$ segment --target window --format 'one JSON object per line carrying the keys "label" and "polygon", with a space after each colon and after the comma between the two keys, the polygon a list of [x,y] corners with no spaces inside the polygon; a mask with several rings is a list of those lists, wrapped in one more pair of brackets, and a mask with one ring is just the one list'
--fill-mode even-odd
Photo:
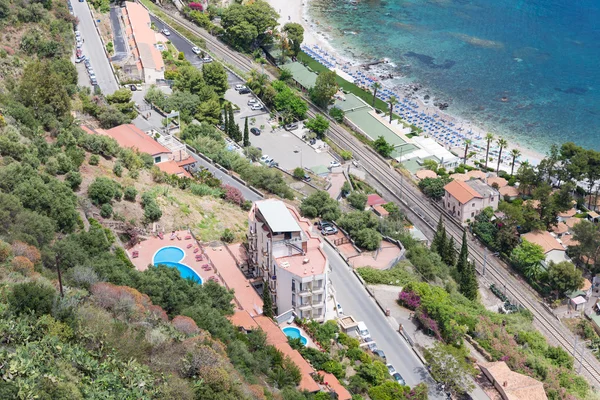
{"label": "window", "polygon": [[472,203],[472,207],[475,207],[475,203]]}
{"label": "window", "polygon": [[290,240],[292,237],[292,233],[290,232],[285,232],[284,235],[284,239],[286,240]]}
{"label": "window", "polygon": [[492,195],[491,200],[492,203],[494,201],[494,197]]}
{"label": "window", "polygon": [[292,280],[292,292],[295,292],[295,280]]}
{"label": "window", "polygon": [[460,211],[458,211],[458,216],[460,216]]}
{"label": "window", "polygon": [[296,304],[295,294],[292,294],[292,298],[291,300],[293,308],[294,306],[295,308]]}
{"label": "window", "polygon": [[474,214],[476,213],[472,212],[471,215],[471,217],[474,217]]}
{"label": "window", "polygon": [[161,157],[159,156],[154,158],[154,163],[160,163],[161,161]]}

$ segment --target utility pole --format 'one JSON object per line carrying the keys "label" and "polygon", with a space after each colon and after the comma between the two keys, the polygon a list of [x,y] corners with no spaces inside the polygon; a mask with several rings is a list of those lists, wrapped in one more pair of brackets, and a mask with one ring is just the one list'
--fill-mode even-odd
{"label": "utility pole", "polygon": [[58,275],[59,285],[60,294],[61,298],[64,298],[63,286],[62,281],[61,269],[60,264],[60,255],[58,254],[56,254],[55,259],[57,270]]}

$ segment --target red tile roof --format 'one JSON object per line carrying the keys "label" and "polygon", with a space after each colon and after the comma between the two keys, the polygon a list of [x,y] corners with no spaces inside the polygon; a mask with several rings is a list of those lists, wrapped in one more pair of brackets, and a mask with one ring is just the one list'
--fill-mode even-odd
{"label": "red tile roof", "polygon": [[171,151],[156,141],[151,137],[132,124],[125,124],[107,130],[97,129],[94,133],[102,134],[111,137],[116,140],[121,147],[138,149],[141,152],[149,154],[153,156],[160,154],[170,154]]}
{"label": "red tile roof", "polygon": [[338,380],[333,374],[327,373],[323,371],[319,371],[319,374],[323,376],[323,383],[325,383],[338,395],[337,400],[351,400],[352,396],[348,390],[343,386],[342,386]]}
{"label": "red tile roof", "polygon": [[376,205],[382,205],[387,203],[387,201],[386,201],[377,194],[371,194],[369,195],[368,196],[367,205],[371,207],[375,206]]}
{"label": "red tile roof", "polygon": [[174,175],[181,176],[191,177],[191,174],[180,166],[179,167],[178,163],[172,160],[168,160],[170,161],[163,162],[156,164],[155,165],[162,171],[168,174]]}
{"label": "red tile roof", "polygon": [[481,198],[482,196],[474,189],[470,186],[464,182],[455,180],[447,184],[444,188],[450,195],[458,200],[462,205],[474,198]]}
{"label": "red tile roof", "polygon": [[565,250],[561,243],[548,232],[546,231],[536,231],[534,232],[530,232],[521,236],[521,238],[527,240],[528,242],[540,245],[543,249],[545,254],[553,250],[559,250],[563,251]]}
{"label": "red tile roof", "polygon": [[126,7],[134,38],[140,55],[140,59],[144,68],[152,68],[158,71],[164,70],[164,63],[161,52],[155,47],[156,41],[156,34],[151,28],[151,21],[147,10],[142,5],[131,2],[125,2]]}
{"label": "red tile roof", "polygon": [[243,310],[237,309],[234,313],[229,319],[232,324],[236,326],[244,328],[247,331],[251,331],[258,328],[258,324],[254,320],[247,311]]}

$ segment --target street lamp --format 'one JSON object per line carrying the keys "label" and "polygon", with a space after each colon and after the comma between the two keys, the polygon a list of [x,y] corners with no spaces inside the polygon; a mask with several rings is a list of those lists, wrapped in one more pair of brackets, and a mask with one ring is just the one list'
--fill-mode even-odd
{"label": "street lamp", "polygon": [[302,151],[302,150],[299,146],[296,146],[294,147],[298,150],[294,150],[294,153],[300,153],[300,167],[303,168]]}
{"label": "street lamp", "polygon": [[[484,259],[482,272],[482,276],[486,276],[485,275],[487,260],[487,247],[484,247]],[[499,254],[500,253],[496,252],[491,255],[495,256],[498,256]]]}

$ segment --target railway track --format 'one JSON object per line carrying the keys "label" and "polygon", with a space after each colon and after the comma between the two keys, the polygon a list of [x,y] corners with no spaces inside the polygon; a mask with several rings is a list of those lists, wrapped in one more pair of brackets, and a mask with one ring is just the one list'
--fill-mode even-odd
{"label": "railway track", "polygon": [[[372,150],[355,138],[343,128],[331,120],[329,136],[337,145],[352,152],[355,158],[361,162],[369,174],[383,186],[412,217],[421,220],[433,234],[440,215],[444,218],[447,232],[460,244],[464,230],[461,224],[444,211],[441,207],[424,196],[419,190],[409,183],[404,183],[400,175],[391,165]],[[594,355],[586,348],[579,350],[575,348],[576,338],[545,308],[541,304],[536,293],[526,284],[521,282],[502,264],[491,255],[487,260],[486,274],[505,286],[506,292],[534,314],[534,325],[575,358],[574,368],[580,367],[592,385],[600,387],[600,364]],[[168,13],[169,17],[186,28],[202,37],[206,43],[207,50],[244,73],[261,67],[252,60],[234,51],[204,30],[178,15]],[[480,266],[484,264],[483,248],[470,239],[468,244],[470,257]],[[308,115],[313,117],[321,111],[309,102],[310,106]],[[581,365],[577,359],[582,352]],[[274,78],[269,72],[265,71],[270,77]]]}

